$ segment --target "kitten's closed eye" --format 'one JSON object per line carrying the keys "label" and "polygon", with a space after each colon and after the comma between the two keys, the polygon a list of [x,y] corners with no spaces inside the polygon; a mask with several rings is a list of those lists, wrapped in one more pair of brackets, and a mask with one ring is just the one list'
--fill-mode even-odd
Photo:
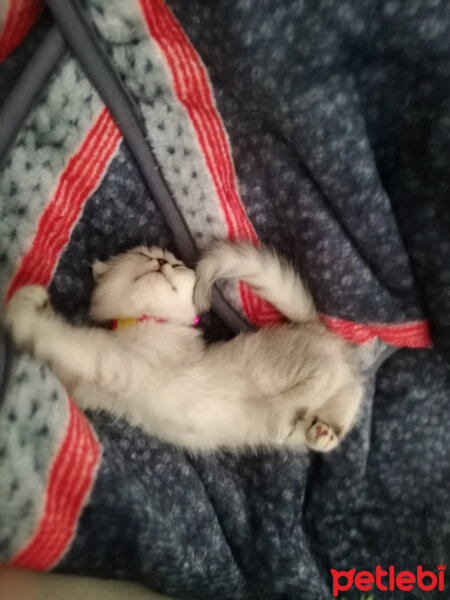
{"label": "kitten's closed eye", "polygon": [[148,259],[152,259],[152,257],[148,254],[144,252],[138,251],[136,251],[131,254],[133,254],[144,257],[144,258]]}

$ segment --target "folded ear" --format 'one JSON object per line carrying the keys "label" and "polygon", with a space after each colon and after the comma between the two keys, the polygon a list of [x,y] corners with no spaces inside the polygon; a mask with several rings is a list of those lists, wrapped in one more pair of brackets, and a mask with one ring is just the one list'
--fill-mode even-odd
{"label": "folded ear", "polygon": [[99,282],[98,281],[102,275],[103,275],[109,270],[110,266],[108,263],[103,262],[99,260],[97,260],[93,263],[92,267],[92,271],[94,279],[95,282]]}

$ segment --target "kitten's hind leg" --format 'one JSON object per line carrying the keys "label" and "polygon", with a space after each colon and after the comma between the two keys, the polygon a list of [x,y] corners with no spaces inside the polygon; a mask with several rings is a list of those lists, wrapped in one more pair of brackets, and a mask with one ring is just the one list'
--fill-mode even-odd
{"label": "kitten's hind leg", "polygon": [[342,388],[328,399],[320,408],[318,411],[311,413],[309,417],[305,420],[305,435],[308,446],[314,450],[323,452],[327,452],[335,448],[341,441],[348,432],[356,420],[360,406],[363,392],[362,386],[358,383],[353,383]]}
{"label": "kitten's hind leg", "polygon": [[20,348],[28,350],[35,356],[49,363],[59,375],[65,373],[64,382],[67,386],[68,381],[82,381],[96,386],[108,393],[121,395],[126,398],[135,395],[141,382],[139,377],[140,367],[136,358],[128,353],[118,344],[114,334],[104,330],[73,327],[56,316],[50,307],[46,290],[40,286],[24,286],[14,295],[8,304],[5,319],[5,323],[16,345]]}
{"label": "kitten's hind leg", "polygon": [[317,417],[313,417],[312,422],[306,430],[305,435],[306,442],[309,447],[315,451],[326,452],[330,451],[336,447],[340,441],[336,429],[331,426]]}

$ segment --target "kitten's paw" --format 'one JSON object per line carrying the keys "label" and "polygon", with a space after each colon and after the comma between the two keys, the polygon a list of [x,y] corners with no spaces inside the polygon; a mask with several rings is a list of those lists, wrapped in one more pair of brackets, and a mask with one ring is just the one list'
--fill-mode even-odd
{"label": "kitten's paw", "polygon": [[49,304],[49,296],[46,288],[39,285],[27,285],[18,289],[18,290],[11,299],[8,304],[8,311],[15,310],[44,310]]}
{"label": "kitten's paw", "polygon": [[32,349],[36,332],[36,324],[43,316],[51,312],[49,301],[48,292],[44,287],[35,285],[29,285],[19,289],[10,300],[6,308],[5,319],[5,326],[9,331],[14,342],[19,348]]}
{"label": "kitten's paw", "polygon": [[338,437],[330,425],[316,417],[315,416],[310,426],[306,431],[306,440],[309,447],[315,451],[324,452],[328,452],[334,449],[338,445],[339,441]]}

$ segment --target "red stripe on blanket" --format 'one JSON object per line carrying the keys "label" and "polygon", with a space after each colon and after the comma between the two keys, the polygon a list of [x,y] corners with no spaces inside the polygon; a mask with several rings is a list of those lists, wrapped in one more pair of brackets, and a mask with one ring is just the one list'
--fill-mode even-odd
{"label": "red stripe on blanket", "polygon": [[58,181],[55,192],[45,209],[37,225],[37,230],[29,251],[23,257],[6,295],[7,300],[20,287],[26,284],[36,284],[48,286],[60,255],[68,242],[73,228],[79,217],[85,202],[97,187],[108,164],[114,154],[121,137],[120,133],[109,112],[104,107],[78,149],[69,161]]}
{"label": "red stripe on blanket", "polygon": [[79,516],[92,487],[95,473],[101,457],[101,447],[84,415],[83,415],[70,400],[68,425],[60,447],[51,467],[46,495],[43,515],[31,540],[10,562],[12,566],[29,568],[36,570],[48,570],[58,562],[68,547],[74,535]]}
{"label": "red stripe on blanket", "polygon": [[[163,0],[139,0],[151,36],[157,43],[165,57],[173,78],[174,89],[178,99],[185,108],[193,125],[208,168],[210,172],[224,215],[229,239],[246,239],[258,244],[257,236],[240,199],[228,139],[220,117],[216,108],[207,73],[203,63],[182,29]],[[356,343],[363,343],[377,336],[389,343],[400,346],[419,347],[427,347],[431,345],[428,322],[420,322],[403,325],[368,325],[353,323],[330,317],[322,317],[328,327],[339,335]],[[260,326],[280,321],[282,316],[272,305],[259,297],[246,285],[241,282],[239,288],[243,311],[250,321]]]}
{"label": "red stripe on blanket", "polygon": [[9,0],[2,29],[0,33],[0,62],[3,62],[10,53],[19,45],[42,11],[43,5],[42,0]]}
{"label": "red stripe on blanket", "polygon": [[[162,0],[139,0],[151,35],[159,45],[167,61],[173,77],[175,93],[187,112],[195,130],[208,168],[210,172],[225,219],[229,239],[244,239],[259,243],[253,227],[246,214],[238,193],[236,179],[227,136],[220,117],[216,108],[206,71],[200,58],[176,20]],[[279,319],[279,314],[270,304],[256,295],[244,284],[240,282],[239,287],[243,310],[248,318],[259,326]]]}
{"label": "red stripe on blanket", "polygon": [[361,344],[372,340],[377,337],[389,344],[400,347],[421,348],[431,347],[432,343],[428,321],[419,321],[400,324],[360,324],[344,320],[338,318],[321,315],[321,320],[329,329],[337,334],[341,337],[355,343]]}
{"label": "red stripe on blanket", "polygon": [[186,109],[195,129],[218,195],[232,239],[243,236],[256,242],[257,238],[252,225],[246,215],[238,194],[235,175],[226,133],[216,108],[206,72],[200,58],[177,22],[162,0],[140,0],[150,32],[163,51],[172,73],[176,95]]}
{"label": "red stripe on blanket", "polygon": [[[98,186],[109,162],[114,154],[121,137],[119,132],[108,111],[103,108],[59,177],[54,193],[39,219],[35,235],[30,248],[23,258],[7,292],[7,299],[22,285],[34,283],[48,286],[56,265],[87,199]],[[48,570],[59,561],[69,546],[75,532],[82,508],[88,497],[100,459],[100,447],[88,422],[79,410],[69,400],[69,419],[61,445],[51,465],[42,517],[30,542],[9,563],[13,565],[38,570]]]}

